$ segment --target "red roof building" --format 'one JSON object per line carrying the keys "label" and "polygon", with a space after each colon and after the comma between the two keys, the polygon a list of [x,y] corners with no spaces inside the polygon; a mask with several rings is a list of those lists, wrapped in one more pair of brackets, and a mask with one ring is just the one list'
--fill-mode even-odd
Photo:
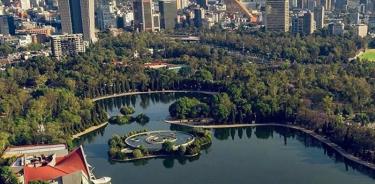
{"label": "red roof building", "polygon": [[85,158],[84,152],[82,147],[80,147],[63,157],[57,157],[54,165],[53,161],[52,163],[44,166],[36,167],[30,164],[24,166],[23,171],[24,169],[24,180],[25,184],[27,184],[31,181],[55,181],[60,179],[65,176],[70,175],[74,173],[81,172],[85,180],[90,181],[90,176],[87,162]]}

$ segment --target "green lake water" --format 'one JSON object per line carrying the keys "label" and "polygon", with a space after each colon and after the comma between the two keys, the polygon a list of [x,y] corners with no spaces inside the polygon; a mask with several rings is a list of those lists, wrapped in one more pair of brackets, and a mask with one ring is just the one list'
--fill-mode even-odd
{"label": "green lake water", "polygon": [[344,159],[332,150],[305,134],[288,128],[274,127],[239,128],[213,130],[213,143],[196,158],[159,158],[142,161],[119,163],[109,161],[107,155],[108,147],[107,142],[114,134],[123,135],[130,131],[143,129],[152,130],[183,130],[183,127],[175,127],[163,122],[169,115],[168,106],[181,96],[191,96],[195,94],[183,93],[169,93],[165,94],[148,94],[128,96],[102,100],[96,103],[106,108],[110,116],[119,114],[119,109],[124,105],[135,106],[136,114],[143,113],[150,117],[150,122],[144,125],[133,123],[129,125],[109,125],[102,129],[84,136],[81,140],[85,150],[89,164],[94,167],[94,172],[97,177],[110,176],[113,184],[144,184],[148,183],[161,184],[234,184],[250,183],[261,184],[375,184],[375,172],[364,168]]}

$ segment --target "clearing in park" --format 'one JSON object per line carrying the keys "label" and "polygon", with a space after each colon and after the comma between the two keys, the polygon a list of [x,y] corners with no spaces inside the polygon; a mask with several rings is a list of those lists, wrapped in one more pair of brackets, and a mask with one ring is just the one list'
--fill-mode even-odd
{"label": "clearing in park", "polygon": [[367,51],[363,53],[360,57],[361,60],[375,61],[375,49],[367,49],[369,50],[365,50]]}

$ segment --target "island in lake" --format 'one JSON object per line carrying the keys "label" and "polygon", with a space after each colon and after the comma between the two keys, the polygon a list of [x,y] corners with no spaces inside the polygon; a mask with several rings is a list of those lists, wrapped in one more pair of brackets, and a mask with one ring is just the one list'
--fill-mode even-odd
{"label": "island in lake", "polygon": [[211,131],[200,129],[193,129],[189,132],[175,131],[170,130],[151,131],[143,130],[130,132],[126,135],[122,136],[115,135],[107,142],[110,148],[108,152],[110,159],[114,161],[128,161],[161,157],[167,157],[184,156],[189,157],[196,156],[200,153],[201,149],[211,144],[212,140]]}

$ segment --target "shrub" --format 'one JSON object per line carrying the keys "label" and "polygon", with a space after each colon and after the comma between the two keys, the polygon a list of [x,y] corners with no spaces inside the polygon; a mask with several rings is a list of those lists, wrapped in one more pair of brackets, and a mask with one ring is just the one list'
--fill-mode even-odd
{"label": "shrub", "polygon": [[135,151],[134,149],[132,153],[134,158],[139,158],[143,157],[143,155],[140,149],[135,149]]}
{"label": "shrub", "polygon": [[134,108],[127,106],[123,106],[120,110],[121,114],[125,115],[129,115],[134,113],[135,112]]}

